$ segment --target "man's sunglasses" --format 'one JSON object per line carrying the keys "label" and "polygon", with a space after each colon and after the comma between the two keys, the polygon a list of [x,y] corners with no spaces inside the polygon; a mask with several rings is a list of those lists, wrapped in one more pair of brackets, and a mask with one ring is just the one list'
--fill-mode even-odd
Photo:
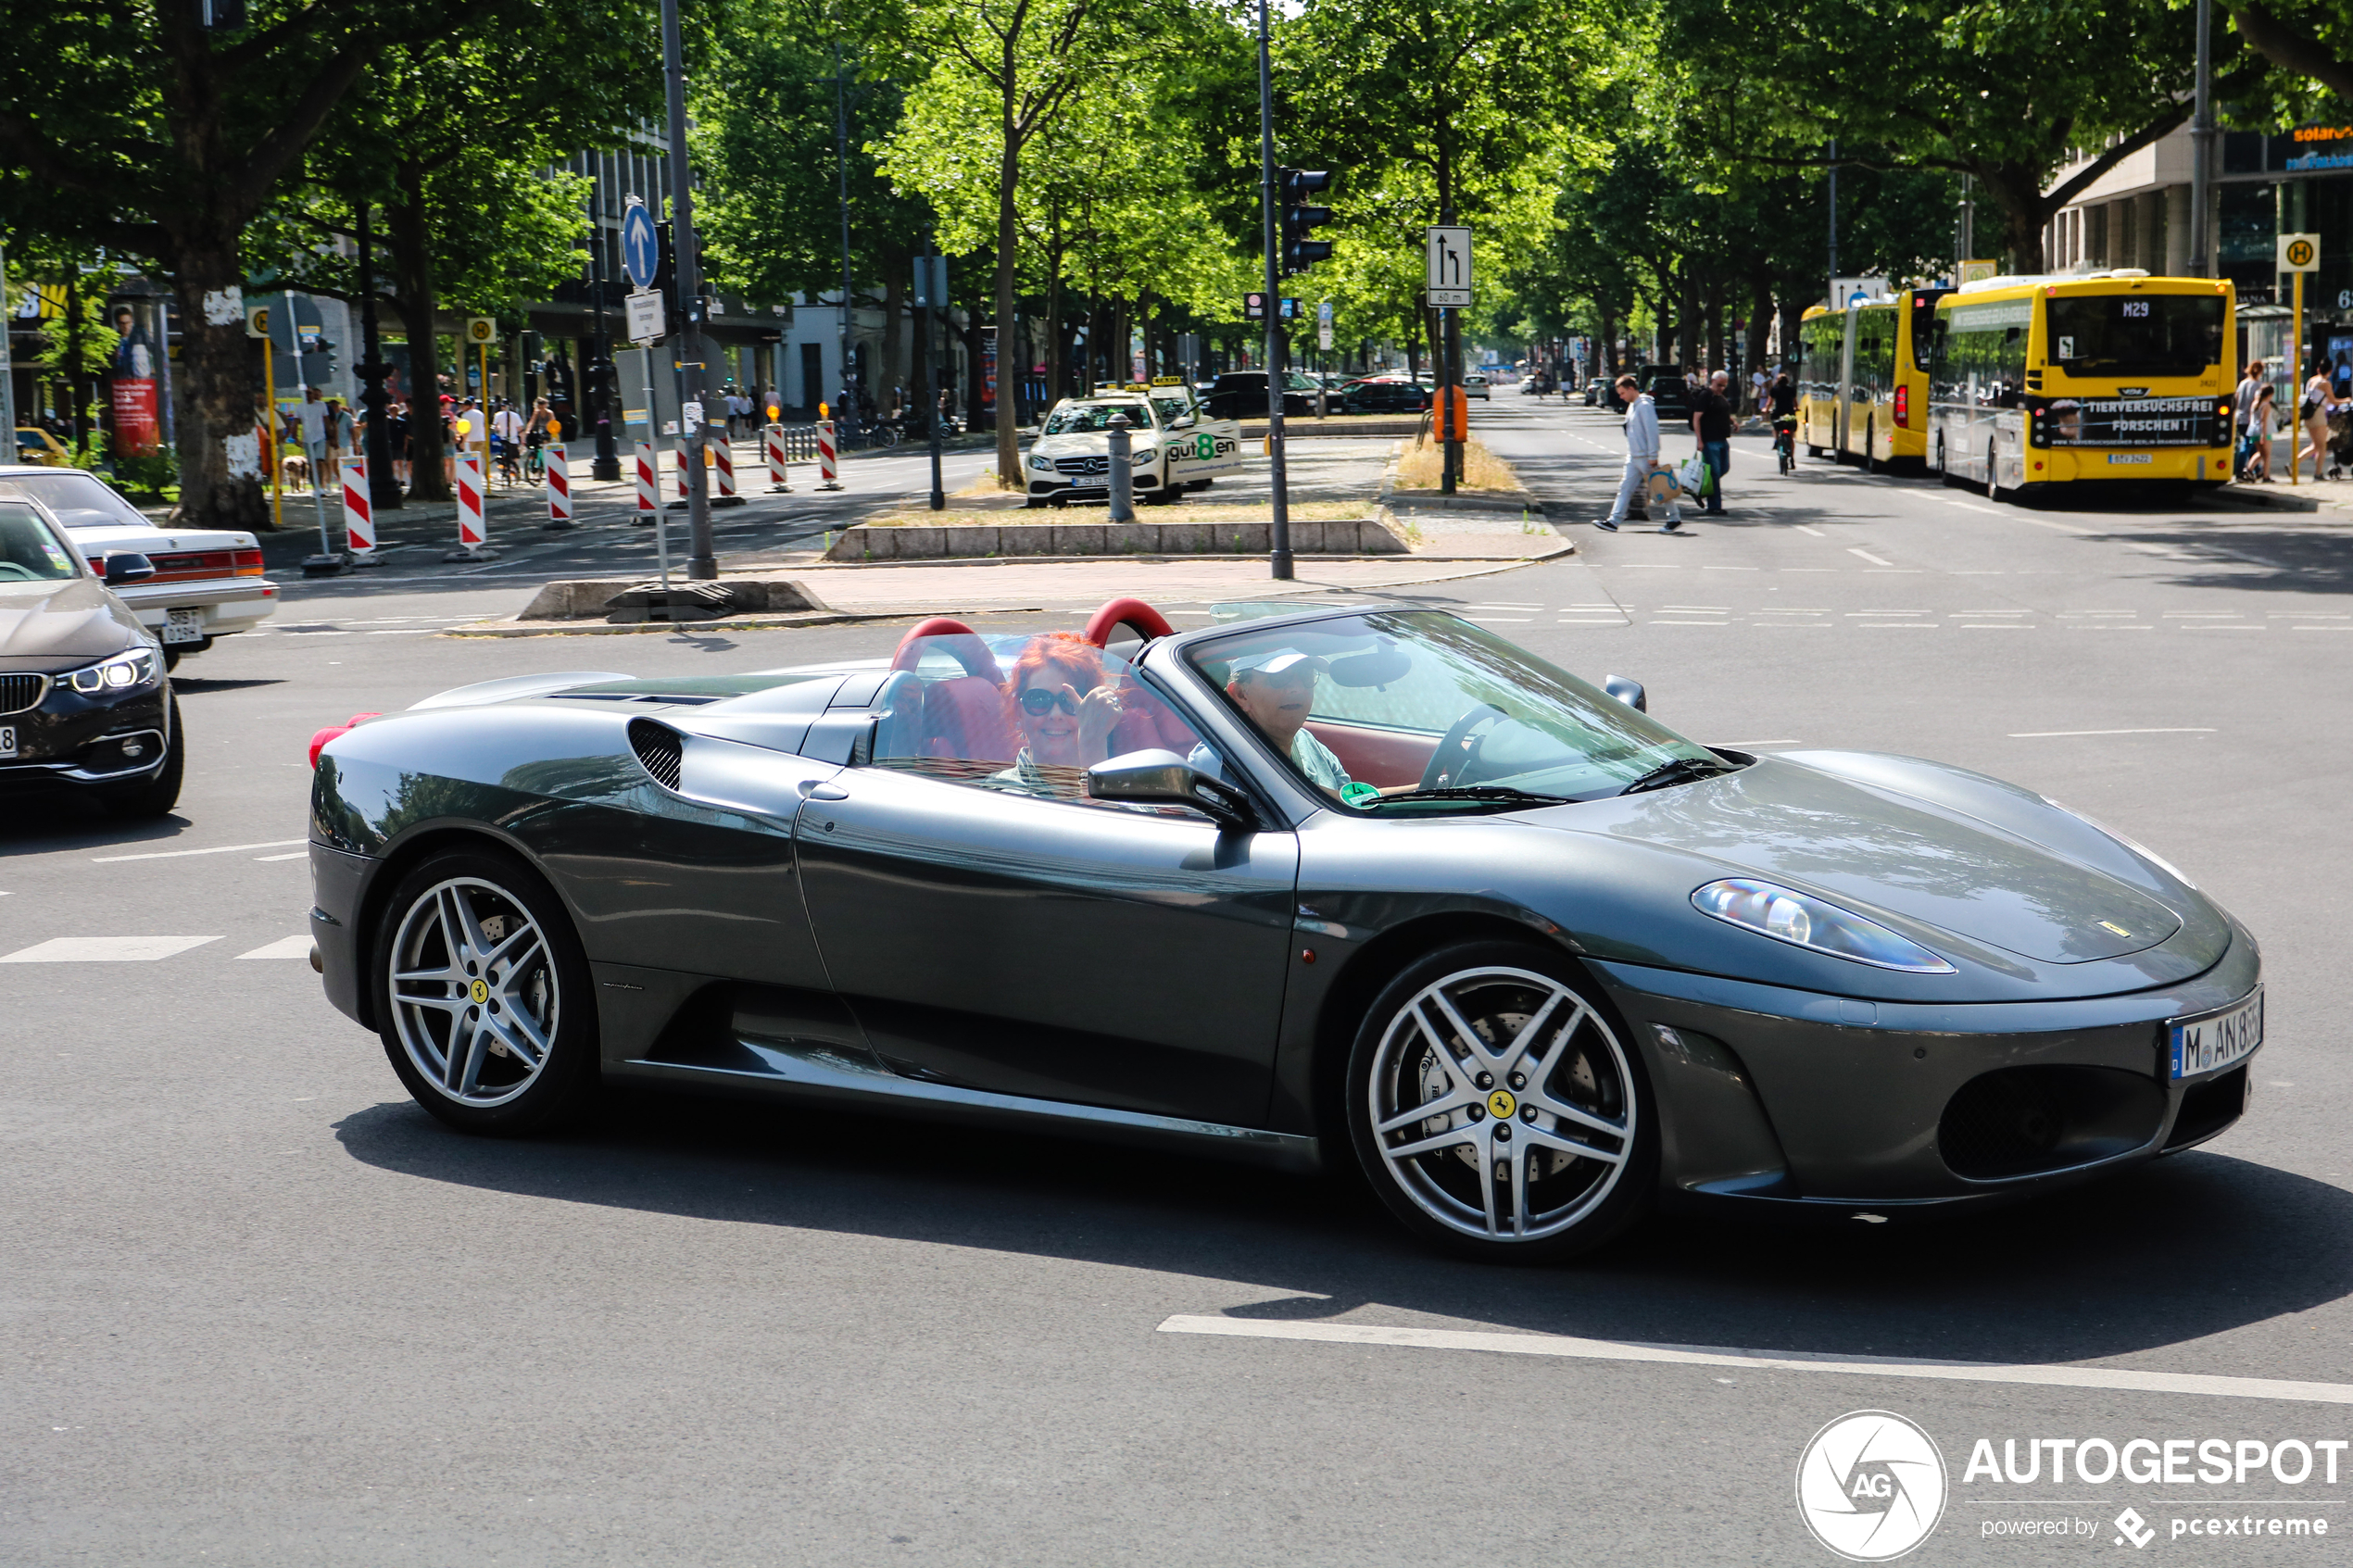
{"label": "man's sunglasses", "polygon": [[1068,690],[1050,691],[1044,688],[1031,687],[1020,693],[1019,701],[1024,711],[1032,716],[1044,716],[1059,706],[1063,714],[1076,716],[1079,711],[1079,699],[1073,696]]}

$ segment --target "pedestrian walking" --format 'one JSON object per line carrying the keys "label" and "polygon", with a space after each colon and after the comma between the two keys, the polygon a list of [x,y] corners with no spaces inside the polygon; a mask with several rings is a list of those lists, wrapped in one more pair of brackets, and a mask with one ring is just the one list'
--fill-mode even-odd
{"label": "pedestrian walking", "polygon": [[2246,430],[2257,394],[2266,383],[2263,361],[2257,359],[2248,361],[2242,380],[2235,390],[2233,403],[2233,429],[2241,431]]}
{"label": "pedestrian walking", "polygon": [[1765,415],[1772,377],[1761,364],[1750,375],[1751,396],[1750,412],[1760,416]]}
{"label": "pedestrian walking", "polygon": [[[1655,404],[1649,395],[1642,392],[1636,375],[1620,375],[1614,386],[1627,411],[1623,422],[1629,452],[1620,487],[1608,516],[1595,521],[1594,526],[1607,532],[1617,532],[1647,485],[1651,473],[1658,466],[1660,437]],[[1680,532],[1680,514],[1675,493],[1671,489],[1665,499],[1668,517],[1663,530],[1669,533]]]}
{"label": "pedestrian walking", "polygon": [[[2304,388],[2304,395],[2297,412],[2313,462],[2312,477],[2315,483],[2321,483],[2329,438],[2329,417],[2337,405],[2325,359],[2316,359],[2312,374]],[[2297,448],[2291,462],[2291,478],[2295,474],[2305,454],[2304,448]]]}
{"label": "pedestrian walking", "polygon": [[2238,448],[2238,478],[2254,483],[2271,483],[2271,437],[2276,422],[2276,388],[2268,381],[2258,387],[2243,425]]}
{"label": "pedestrian walking", "polygon": [[1724,516],[1723,493],[1730,459],[1729,442],[1734,415],[1729,396],[1730,378],[1724,370],[1715,370],[1705,386],[1694,395],[1692,424],[1703,461],[1715,478],[1711,495],[1704,498],[1703,515]]}

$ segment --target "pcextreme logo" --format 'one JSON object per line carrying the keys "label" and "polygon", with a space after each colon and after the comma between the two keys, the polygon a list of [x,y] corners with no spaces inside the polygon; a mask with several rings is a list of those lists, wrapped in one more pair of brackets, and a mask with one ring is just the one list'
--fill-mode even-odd
{"label": "pcextreme logo", "polygon": [[1925,1430],[1904,1417],[1882,1411],[1859,1411],[1838,1418],[1818,1430],[1804,1449],[1797,1468],[1796,1495],[1800,1515],[1818,1540],[1839,1557],[1856,1562],[1883,1562],[1906,1555],[1934,1531],[1945,1506],[1949,1480],[1942,1454]]}

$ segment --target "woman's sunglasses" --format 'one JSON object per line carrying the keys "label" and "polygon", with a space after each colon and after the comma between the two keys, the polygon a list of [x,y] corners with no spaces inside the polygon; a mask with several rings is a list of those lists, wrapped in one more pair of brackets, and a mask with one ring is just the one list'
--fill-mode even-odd
{"label": "woman's sunglasses", "polygon": [[1031,687],[1020,693],[1019,701],[1024,711],[1032,716],[1044,716],[1058,707],[1066,715],[1076,715],[1079,711],[1079,700],[1067,690],[1051,691],[1044,688]]}

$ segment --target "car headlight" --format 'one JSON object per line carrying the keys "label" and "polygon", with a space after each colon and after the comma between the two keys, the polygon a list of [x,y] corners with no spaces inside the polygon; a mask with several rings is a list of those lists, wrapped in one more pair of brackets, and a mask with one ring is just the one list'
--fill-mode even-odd
{"label": "car headlight", "polygon": [[71,672],[61,679],[79,694],[89,696],[120,693],[153,684],[159,678],[160,663],[154,649],[142,647]]}
{"label": "car headlight", "polygon": [[1918,973],[1954,973],[1956,966],[1894,931],[1815,897],[1755,879],[1736,878],[1711,883],[1694,891],[1691,900],[1703,913],[1798,947],[1883,969]]}
{"label": "car headlight", "polygon": [[1049,470],[1052,468],[1051,458],[1032,453],[1027,459],[1028,465],[1031,469],[1038,470]]}
{"label": "car headlight", "polygon": [[1157,455],[1157,449],[1149,446],[1136,450],[1133,454],[1133,462],[1138,465],[1149,463],[1154,460]]}

